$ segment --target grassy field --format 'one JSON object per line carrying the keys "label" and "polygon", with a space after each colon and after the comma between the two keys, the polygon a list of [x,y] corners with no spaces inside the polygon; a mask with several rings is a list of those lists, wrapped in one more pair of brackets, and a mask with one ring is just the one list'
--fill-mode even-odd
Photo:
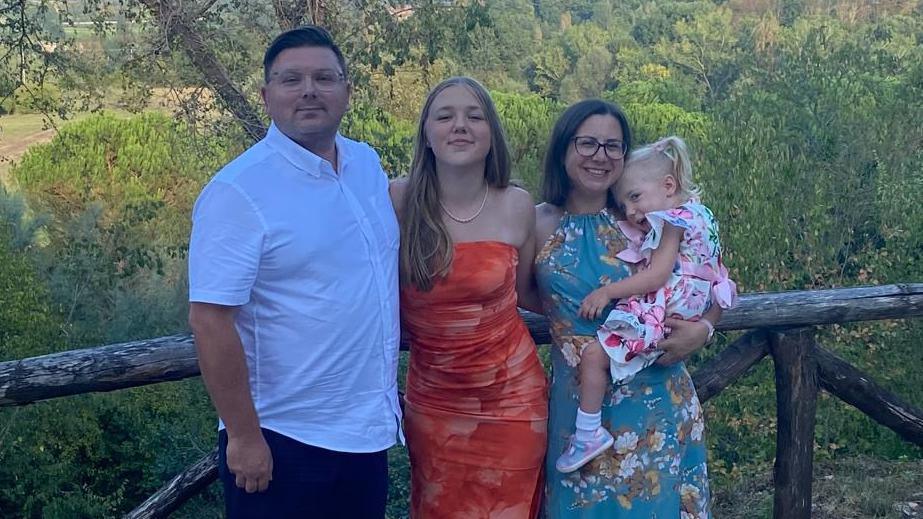
{"label": "grassy field", "polygon": [[[923,460],[887,461],[861,456],[815,462],[814,476],[812,518],[817,519],[844,519],[907,518],[923,516]],[[773,491],[771,465],[762,467],[754,467],[748,475],[731,485],[714,489],[714,514],[717,519],[759,519],[772,517]]]}
{"label": "grassy field", "polygon": [[45,116],[41,114],[15,114],[0,116],[0,145],[5,145],[14,143],[28,136],[41,131],[47,129],[47,120]]}

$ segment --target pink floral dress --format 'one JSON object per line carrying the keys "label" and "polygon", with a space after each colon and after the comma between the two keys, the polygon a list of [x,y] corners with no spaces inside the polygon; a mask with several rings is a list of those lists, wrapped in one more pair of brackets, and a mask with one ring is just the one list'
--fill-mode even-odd
{"label": "pink floral dress", "polygon": [[670,278],[665,286],[657,291],[619,301],[597,333],[597,337],[610,358],[610,370],[615,383],[623,382],[654,362],[663,351],[657,349],[657,344],[668,332],[664,325],[665,318],[672,317],[688,320],[698,320],[713,303],[727,309],[736,302],[736,285],[729,279],[726,267],[722,264],[717,222],[709,209],[693,198],[675,209],[647,213],[646,218],[652,228],[647,234],[625,221],[618,221],[619,226],[629,241],[628,247],[617,254],[617,258],[646,269],[653,251],[659,246],[665,223],[684,229],[677,260]]}

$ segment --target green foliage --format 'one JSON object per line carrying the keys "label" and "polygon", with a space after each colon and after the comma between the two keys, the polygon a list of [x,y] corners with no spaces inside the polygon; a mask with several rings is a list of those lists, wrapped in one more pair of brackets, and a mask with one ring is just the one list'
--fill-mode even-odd
{"label": "green foliage", "polygon": [[[133,389],[111,394],[85,395],[36,404],[25,408],[3,408],[0,412],[0,507],[5,516],[66,518],[116,516],[136,506],[170,478],[209,451],[213,445],[215,417],[199,380]],[[210,493],[202,498],[215,508],[215,494]]]}
{"label": "green foliage", "polygon": [[[33,147],[10,172],[35,212],[51,216],[45,230],[46,244],[36,251],[36,260],[45,271],[54,300],[65,317],[65,330],[74,346],[146,337],[175,330],[183,324],[184,265],[181,261],[189,229],[188,211],[206,179],[229,158],[222,141],[195,138],[183,125],[159,114],[151,113],[124,120],[110,115],[98,115],[65,127],[51,143]],[[160,294],[145,304],[142,296]],[[142,306],[147,312],[135,311]]]}
{"label": "green foliage", "polygon": [[[204,181],[229,159],[222,143],[196,140],[183,125],[161,114],[147,113],[127,120],[106,114],[97,115],[63,128],[49,144],[31,148],[11,173],[38,211],[49,211],[57,222],[85,210],[98,201],[106,201],[102,217],[108,220],[130,219],[137,222],[147,220],[149,211],[164,211],[176,216],[187,212]],[[172,238],[186,235],[183,229],[158,229],[158,235],[168,234]]]}
{"label": "green foliage", "polygon": [[28,222],[24,215],[24,207],[20,198],[10,196],[0,186],[0,360],[11,360],[35,355],[39,351],[61,347],[59,321],[52,308],[47,288],[36,275],[35,268],[26,251],[31,246],[35,231],[34,222]]}
{"label": "green foliage", "polygon": [[531,2],[527,0],[496,0],[486,4],[488,21],[479,23],[468,32],[468,43],[463,51],[458,52],[456,58],[460,67],[459,73],[473,76],[485,83],[488,87],[513,92],[527,89],[520,77],[523,69],[528,65],[528,59],[536,45],[540,44],[542,34],[540,24],[534,13]]}
{"label": "green foliage", "polygon": [[[919,124],[912,123],[923,116],[923,102],[901,96],[918,51],[900,54],[859,50],[868,37],[832,24],[816,28],[798,24],[782,33],[778,47],[758,59],[771,60],[776,66],[752,73],[727,102],[713,110],[714,128],[703,142],[700,176],[710,196],[728,205],[720,207],[730,252],[735,258],[729,261],[750,289],[795,288],[897,279],[859,274],[864,270],[881,268],[868,260],[897,253],[904,261],[901,265],[917,265],[903,273],[920,276],[918,240],[902,230],[920,222],[920,206],[909,201],[923,196],[920,186]],[[887,75],[872,74],[882,62],[888,66]],[[779,200],[787,203],[780,211]]]}
{"label": "green foliage", "polygon": [[[0,80],[0,115],[36,113],[56,113],[62,101],[60,89],[55,85],[48,83],[37,85],[18,85],[8,80]],[[3,91],[10,87],[16,87],[12,90]]]}
{"label": "green foliage", "polygon": [[491,93],[505,130],[513,164],[513,179],[535,194],[540,183],[544,152],[550,132],[556,118],[563,109],[562,104],[534,95],[505,94],[500,92]]}
{"label": "green foliage", "polygon": [[587,23],[570,27],[558,36],[553,45],[544,46],[534,54],[529,73],[532,89],[545,96],[572,102],[584,97],[598,97],[605,90],[614,86],[612,71],[613,67],[613,55],[610,48],[610,35],[599,26]]}
{"label": "green foliage", "polygon": [[706,93],[710,96],[716,96],[723,93],[736,76],[739,63],[732,24],[733,12],[727,7],[718,7],[698,11],[688,20],[681,19],[673,25],[674,39],[670,40],[663,38],[654,46],[654,52],[667,62],[693,77],[704,86]]}
{"label": "green foliage", "polygon": [[341,132],[345,135],[356,140],[369,143],[378,153],[381,159],[383,167],[388,174],[395,177],[408,173],[412,157],[413,140],[416,130],[415,126],[411,123],[399,120],[387,113],[369,104],[355,104],[342,121]]}
{"label": "green foliage", "polygon": [[[181,255],[188,231],[188,212],[202,184],[227,155],[218,142],[200,143],[184,127],[161,115],[153,114],[125,120],[102,114],[64,128],[51,143],[34,147],[12,171],[22,193],[28,196],[28,209],[20,197],[0,195],[0,353],[3,359],[22,358],[75,347],[165,335],[184,329],[186,308],[185,269]],[[99,395],[88,395],[0,411],[0,509],[6,515],[28,517],[106,517],[118,515],[137,505],[164,482],[213,447],[214,414],[199,380]],[[215,508],[216,494],[208,493],[191,507]]]}
{"label": "green foliage", "polygon": [[626,91],[620,89],[614,92],[607,92],[605,97],[621,105],[629,116],[636,143],[640,144],[649,143],[668,135],[679,135],[688,140],[694,141],[703,138],[708,132],[710,124],[706,114],[699,112],[689,112],[675,105],[656,101],[630,90]]}

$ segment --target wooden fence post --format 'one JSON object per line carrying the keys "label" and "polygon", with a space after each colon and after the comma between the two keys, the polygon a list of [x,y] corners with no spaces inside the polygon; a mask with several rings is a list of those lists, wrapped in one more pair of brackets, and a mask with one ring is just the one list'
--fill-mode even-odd
{"label": "wooden fence post", "polygon": [[818,389],[816,364],[813,353],[814,348],[813,329],[798,329],[772,333],[770,339],[770,351],[774,360],[777,403],[777,431],[776,458],[774,468],[774,480],[775,490],[773,515],[775,519],[810,519],[812,504],[813,448],[816,414],[816,404]]}

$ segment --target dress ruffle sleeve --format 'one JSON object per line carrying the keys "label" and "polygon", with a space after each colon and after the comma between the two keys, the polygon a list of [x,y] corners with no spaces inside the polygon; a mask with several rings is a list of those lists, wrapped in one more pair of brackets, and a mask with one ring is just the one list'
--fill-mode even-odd
{"label": "dress ruffle sleeve", "polygon": [[[665,222],[686,231],[696,232],[701,226],[702,212],[695,209],[703,207],[698,202],[692,200],[674,209],[647,213],[646,218],[652,228],[646,235],[638,228],[623,221],[619,221],[619,227],[629,239],[629,246],[617,255],[625,262],[638,263],[649,261],[652,253],[659,246]],[[736,284],[729,277],[728,269],[723,264],[720,254],[720,247],[716,247],[718,255],[703,262],[693,262],[681,256],[679,261],[682,274],[699,278],[711,282],[711,290],[712,302],[727,310],[734,306],[737,300]]]}
{"label": "dress ruffle sleeve", "polygon": [[618,259],[635,264],[650,261],[652,253],[660,244],[664,223],[668,223],[685,230],[694,228],[695,223],[692,221],[694,214],[681,206],[679,208],[666,211],[657,211],[646,214],[646,218],[652,229],[647,233],[626,221],[618,221],[618,226],[628,240],[627,248],[617,254]]}

